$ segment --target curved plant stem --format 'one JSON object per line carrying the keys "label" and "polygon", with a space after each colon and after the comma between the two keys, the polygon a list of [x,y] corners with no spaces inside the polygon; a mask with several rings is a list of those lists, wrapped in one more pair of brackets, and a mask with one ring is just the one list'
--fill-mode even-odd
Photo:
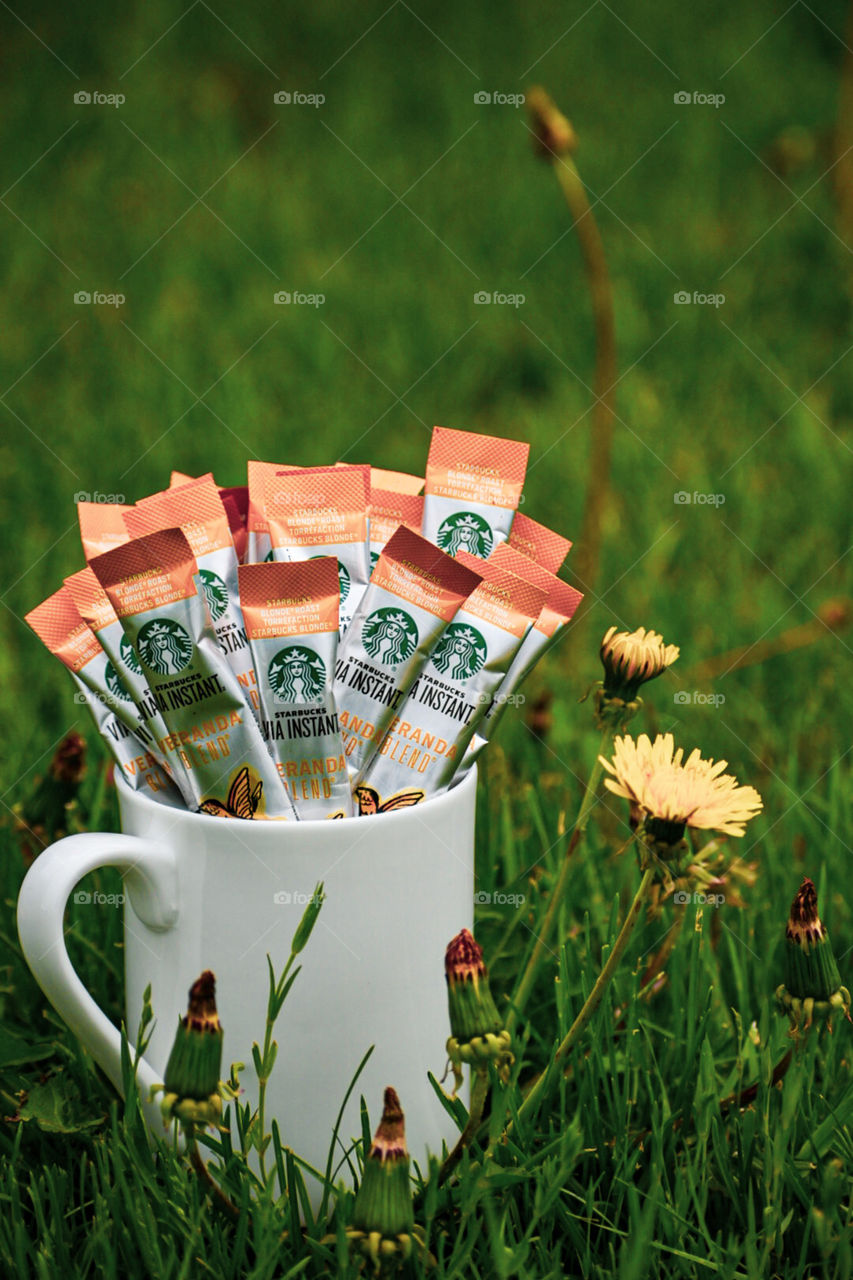
{"label": "curved plant stem", "polygon": [[439,1172],[438,1179],[439,1187],[444,1183],[458,1163],[466,1146],[470,1145],[481,1124],[486,1101],[489,1090],[489,1076],[484,1070],[476,1073],[472,1086],[471,1103],[468,1121],[453,1150],[446,1158]]}
{"label": "curved plant stem", "polygon": [[547,909],[532,952],[506,1018],[506,1028],[511,1031],[522,1013],[536,981],[553,928],[568,887],[572,868],[572,857],[586,829],[591,811],[595,803],[598,787],[603,770],[599,758],[605,751],[613,735],[613,729],[608,727],[603,733],[592,769],[588,779],[574,828],[564,855],[558,878],[551,892]]}
{"label": "curved plant stem", "polygon": [[214,1179],[210,1173],[199,1151],[194,1131],[190,1131],[187,1135],[191,1164],[202,1182],[210,1191],[214,1200],[233,1221],[239,1220],[239,1210]]}
{"label": "curved plant stem", "polygon": [[581,177],[571,157],[554,155],[553,168],[569,208],[582,253],[591,301],[595,332],[596,357],[591,447],[585,503],[577,549],[573,558],[574,570],[581,585],[591,588],[596,580],[601,543],[603,517],[609,493],[610,459],[615,416],[614,391],[618,380],[613,299],[604,246]]}
{"label": "curved plant stem", "polygon": [[651,865],[644,872],[633,901],[614,945],[589,995],[571,1027],[557,1049],[547,1068],[538,1079],[528,1094],[518,1112],[519,1119],[524,1119],[533,1112],[550,1090],[559,1073],[559,1066],[574,1046],[593,1017],[629,943],[632,933],[641,913],[655,876],[655,869]]}

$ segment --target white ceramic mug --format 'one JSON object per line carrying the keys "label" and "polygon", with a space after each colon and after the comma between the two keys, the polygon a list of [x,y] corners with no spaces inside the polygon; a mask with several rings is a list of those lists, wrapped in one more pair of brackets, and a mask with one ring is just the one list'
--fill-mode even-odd
{"label": "white ceramic mug", "polygon": [[71,965],[62,935],[67,897],[82,876],[101,866],[116,866],[123,874],[127,1030],[132,1039],[138,1026],[144,990],[150,982],[156,1024],[138,1074],[149,1124],[163,1132],[158,1106],[147,1101],[150,1084],[161,1082],[179,1016],[185,1014],[189,987],[202,970],[213,969],[217,980],[217,1002],[224,1031],[223,1074],[234,1060],[247,1063],[241,1079],[248,1101],[257,1102],[257,1081],[250,1056],[253,1041],[263,1042],[268,986],[267,953],[278,975],[287,961],[292,936],[317,881],[325,882],[326,898],[275,1031],[280,1050],[267,1092],[267,1116],[278,1120],[282,1141],[316,1168],[324,1169],[336,1116],[356,1067],[370,1044],[376,1046],[344,1113],[340,1136],[345,1143],[360,1134],[359,1095],[365,1095],[373,1120],[379,1120],[383,1087],[391,1083],[401,1096],[412,1157],[423,1163],[427,1149],[440,1154],[442,1140],[452,1141],[456,1133],[427,1079],[428,1069],[441,1076],[449,1030],[442,956],[451,937],[473,923],[475,771],[456,788],[420,805],[371,817],[296,823],[250,822],[195,813],[155,801],[117,779],[123,834],[78,834],[59,841],[36,858],[23,883],[18,903],[18,928],[25,957],[46,996],[117,1087],[121,1087],[120,1034],[87,992]]}

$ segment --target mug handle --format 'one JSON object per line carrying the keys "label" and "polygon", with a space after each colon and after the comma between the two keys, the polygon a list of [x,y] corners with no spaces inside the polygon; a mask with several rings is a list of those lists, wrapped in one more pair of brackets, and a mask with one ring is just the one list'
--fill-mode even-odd
{"label": "mug handle", "polygon": [[[178,918],[178,877],[174,852],[165,845],[130,835],[89,833],[68,836],[42,851],[28,871],[19,894],[17,913],[18,932],[25,958],[42,991],[72,1031],[87,1048],[121,1095],[122,1091],[121,1056],[121,1034],[95,1002],[73,968],[64,941],[64,911],[70,893],[83,875],[99,867],[114,866],[122,872],[125,890],[138,920],[156,933],[169,930]],[[161,1083],[160,1075],[140,1056],[137,1073],[140,1099],[150,1122],[158,1113],[157,1104],[148,1103],[150,1086]]]}

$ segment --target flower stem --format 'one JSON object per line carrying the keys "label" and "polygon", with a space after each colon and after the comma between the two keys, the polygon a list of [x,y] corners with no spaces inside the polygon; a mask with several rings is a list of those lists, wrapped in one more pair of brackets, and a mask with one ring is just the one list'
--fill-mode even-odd
{"label": "flower stem", "polygon": [[603,770],[599,758],[605,751],[613,735],[613,729],[608,727],[603,733],[592,769],[589,776],[573,831],[564,855],[557,881],[552,890],[547,909],[532,952],[521,980],[517,988],[505,1022],[507,1030],[512,1031],[516,1021],[523,1011],[535,984],[552,931],[568,887],[572,868],[572,857],[587,827],[590,814],[595,803],[599,784]]}
{"label": "flower stem", "polygon": [[614,945],[589,995],[571,1027],[557,1049],[547,1068],[540,1076],[520,1107],[518,1116],[521,1121],[531,1114],[550,1090],[558,1074],[558,1066],[575,1045],[595,1013],[627,947],[636,924],[640,916],[655,875],[655,868],[651,866],[645,870],[633,901]]}
{"label": "flower stem", "polygon": [[239,1220],[239,1210],[214,1179],[210,1173],[199,1151],[194,1130],[188,1128],[187,1135],[191,1163],[200,1180],[212,1194],[215,1201],[233,1221]]}
{"label": "flower stem", "polygon": [[438,1179],[439,1187],[444,1183],[458,1163],[466,1146],[470,1145],[481,1124],[489,1089],[489,1078],[487,1072],[480,1071],[475,1074],[472,1087],[470,1111],[467,1123],[454,1148],[446,1158],[439,1172]]}

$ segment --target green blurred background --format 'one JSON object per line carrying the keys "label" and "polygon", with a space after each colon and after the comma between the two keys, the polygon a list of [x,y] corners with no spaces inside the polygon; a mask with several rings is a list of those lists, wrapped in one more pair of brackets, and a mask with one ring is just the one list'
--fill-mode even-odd
{"label": "green blurred background", "polygon": [[[547,746],[533,746],[523,716],[507,717],[500,739],[517,780],[552,770],[569,784],[589,712],[576,701],[595,674],[597,638],[610,623],[653,626],[682,647],[682,661],[655,691],[653,725],[727,759],[765,794],[781,850],[793,847],[804,805],[836,855],[850,847],[822,818],[828,769],[849,777],[850,633],[820,626],[814,645],[704,683],[690,676],[694,663],[813,620],[825,599],[849,595],[853,352],[850,328],[851,254],[838,220],[834,135],[844,48],[845,6],[770,5],[574,4],[408,5],[214,6],[201,1],[120,10],[101,3],[0,13],[7,74],[2,96],[2,268],[0,368],[2,579],[3,804],[12,804],[68,727],[89,728],[68,678],[20,619],[81,563],[74,504],[77,492],[137,497],[167,484],[170,470],[213,471],[220,484],[242,483],[248,457],[315,465],[341,458],[419,472],[433,423],[523,437],[532,443],[525,511],[576,538],[587,473],[594,341],[579,249],[552,172],[533,158],[522,109],[475,95],[517,94],[539,81],[571,117],[581,141],[577,158],[603,235],[615,292],[621,383],[604,552],[582,641],[551,658],[528,691],[553,690],[555,715]],[[74,304],[76,291],[125,295],[123,306]],[[521,306],[475,304],[478,290],[525,295]],[[274,304],[276,291],[324,295],[322,306]],[[725,295],[721,306],[674,303],[679,291]],[[723,495],[723,505],[677,504],[677,492]],[[125,95],[122,105],[74,102],[78,92]],[[673,100],[692,93],[725,95],[721,105]],[[280,93],[323,95],[323,103],[273,101]],[[693,696],[714,690],[726,701],[707,706]]]}

